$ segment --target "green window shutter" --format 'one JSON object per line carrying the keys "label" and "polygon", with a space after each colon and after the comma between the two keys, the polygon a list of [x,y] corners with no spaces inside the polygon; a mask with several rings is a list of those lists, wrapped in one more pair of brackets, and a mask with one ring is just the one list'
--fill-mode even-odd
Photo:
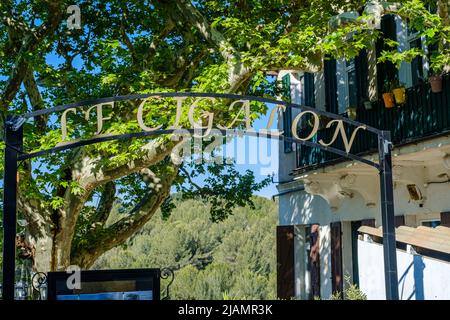
{"label": "green window shutter", "polygon": [[[291,127],[292,123],[292,109],[289,107],[287,107],[284,112],[283,115],[283,124],[284,136],[287,137],[292,137]],[[290,74],[287,74],[282,77],[283,99],[291,103],[291,91]],[[287,153],[292,152],[293,150],[292,146],[292,142],[288,141],[284,141],[284,152]]]}
{"label": "green window shutter", "polygon": [[311,107],[315,107],[315,95],[314,93],[315,89],[314,78],[314,74],[305,72],[307,73],[304,73],[304,104],[307,106]]}
{"label": "green window shutter", "polygon": [[338,114],[338,104],[337,93],[336,60],[334,59],[324,60],[324,66],[325,88],[325,103],[326,111],[333,113]]}
{"label": "green window shutter", "polygon": [[[377,58],[381,57],[381,52],[384,50],[393,50],[393,48],[388,48],[384,43],[384,39],[387,38],[396,41],[396,28],[395,15],[384,15],[381,20],[381,30],[383,34],[378,40],[376,46]],[[383,93],[384,87],[385,82],[389,82],[399,77],[397,70],[391,62],[387,61],[386,62],[377,64],[377,81],[378,91],[380,94]]]}
{"label": "green window shutter", "polygon": [[357,64],[357,58],[351,59],[345,62],[346,67],[347,85],[347,102],[349,107],[355,108],[358,106],[359,102],[360,85],[358,79],[359,73],[356,66]]}

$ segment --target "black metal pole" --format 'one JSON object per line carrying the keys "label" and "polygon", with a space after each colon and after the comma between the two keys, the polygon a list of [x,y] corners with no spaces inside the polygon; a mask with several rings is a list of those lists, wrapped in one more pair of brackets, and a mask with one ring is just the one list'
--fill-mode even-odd
{"label": "black metal pole", "polygon": [[3,300],[14,300],[15,282],[15,261],[16,239],[16,220],[17,198],[17,159],[19,150],[22,150],[23,142],[23,128],[21,125],[15,132],[12,128],[14,118],[8,115],[5,122],[5,129],[4,170],[3,221],[4,236],[3,243],[3,266],[2,297]]}
{"label": "black metal pole", "polygon": [[379,161],[380,167],[379,172],[380,176],[381,198],[381,209],[382,217],[383,239],[384,263],[385,275],[386,300],[399,300],[396,250],[395,228],[394,209],[393,188],[391,146],[391,139],[389,131],[383,131],[381,136],[379,136]]}

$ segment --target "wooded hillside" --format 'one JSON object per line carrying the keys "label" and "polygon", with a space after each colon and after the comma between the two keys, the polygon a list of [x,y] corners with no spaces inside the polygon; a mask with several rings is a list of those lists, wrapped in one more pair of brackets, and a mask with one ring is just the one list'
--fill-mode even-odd
{"label": "wooded hillside", "polygon": [[[144,228],[123,246],[112,249],[99,258],[93,268],[99,269],[114,268],[172,267],[175,271],[175,279],[170,291],[171,299],[268,299],[276,297],[276,270],[275,235],[277,220],[277,203],[265,198],[254,197],[255,210],[247,207],[234,210],[234,214],[224,221],[217,223],[211,223],[208,204],[193,200],[178,202],[176,208],[170,217],[165,222],[158,213],[148,222]],[[114,218],[119,219],[122,215],[116,211]]]}

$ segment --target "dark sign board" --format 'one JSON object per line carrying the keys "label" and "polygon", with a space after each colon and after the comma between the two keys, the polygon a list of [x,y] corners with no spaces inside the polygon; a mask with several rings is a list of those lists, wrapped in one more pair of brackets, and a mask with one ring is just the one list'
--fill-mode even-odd
{"label": "dark sign board", "polygon": [[74,277],[74,273],[58,272],[48,272],[48,300],[160,300],[160,269],[129,269],[127,270],[98,270],[80,271],[79,285],[75,286],[73,281]]}

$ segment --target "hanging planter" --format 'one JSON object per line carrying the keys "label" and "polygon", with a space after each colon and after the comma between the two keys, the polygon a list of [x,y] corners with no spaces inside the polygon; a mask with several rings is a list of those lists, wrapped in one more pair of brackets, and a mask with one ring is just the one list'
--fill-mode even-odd
{"label": "hanging planter", "polygon": [[389,85],[390,89],[389,91],[393,93],[395,99],[395,103],[398,105],[403,105],[406,101],[406,92],[405,85],[401,84],[398,79],[399,78],[396,78],[392,79]]}
{"label": "hanging planter", "polygon": [[391,108],[395,107],[395,102],[393,93],[389,92],[387,92],[382,94],[385,107],[386,108]]}
{"label": "hanging planter", "polygon": [[393,79],[390,80],[386,78],[384,81],[384,92],[382,95],[385,107],[386,108],[391,108],[395,107],[395,102],[394,95],[392,92],[394,88],[396,88],[395,84],[395,80]]}
{"label": "hanging planter", "polygon": [[392,92],[395,98],[395,102],[400,105],[405,103],[406,101],[406,91],[405,87],[400,87],[393,89]]}
{"label": "hanging planter", "polygon": [[431,87],[431,91],[434,93],[438,93],[442,92],[442,76],[440,75],[433,75],[428,78]]}

